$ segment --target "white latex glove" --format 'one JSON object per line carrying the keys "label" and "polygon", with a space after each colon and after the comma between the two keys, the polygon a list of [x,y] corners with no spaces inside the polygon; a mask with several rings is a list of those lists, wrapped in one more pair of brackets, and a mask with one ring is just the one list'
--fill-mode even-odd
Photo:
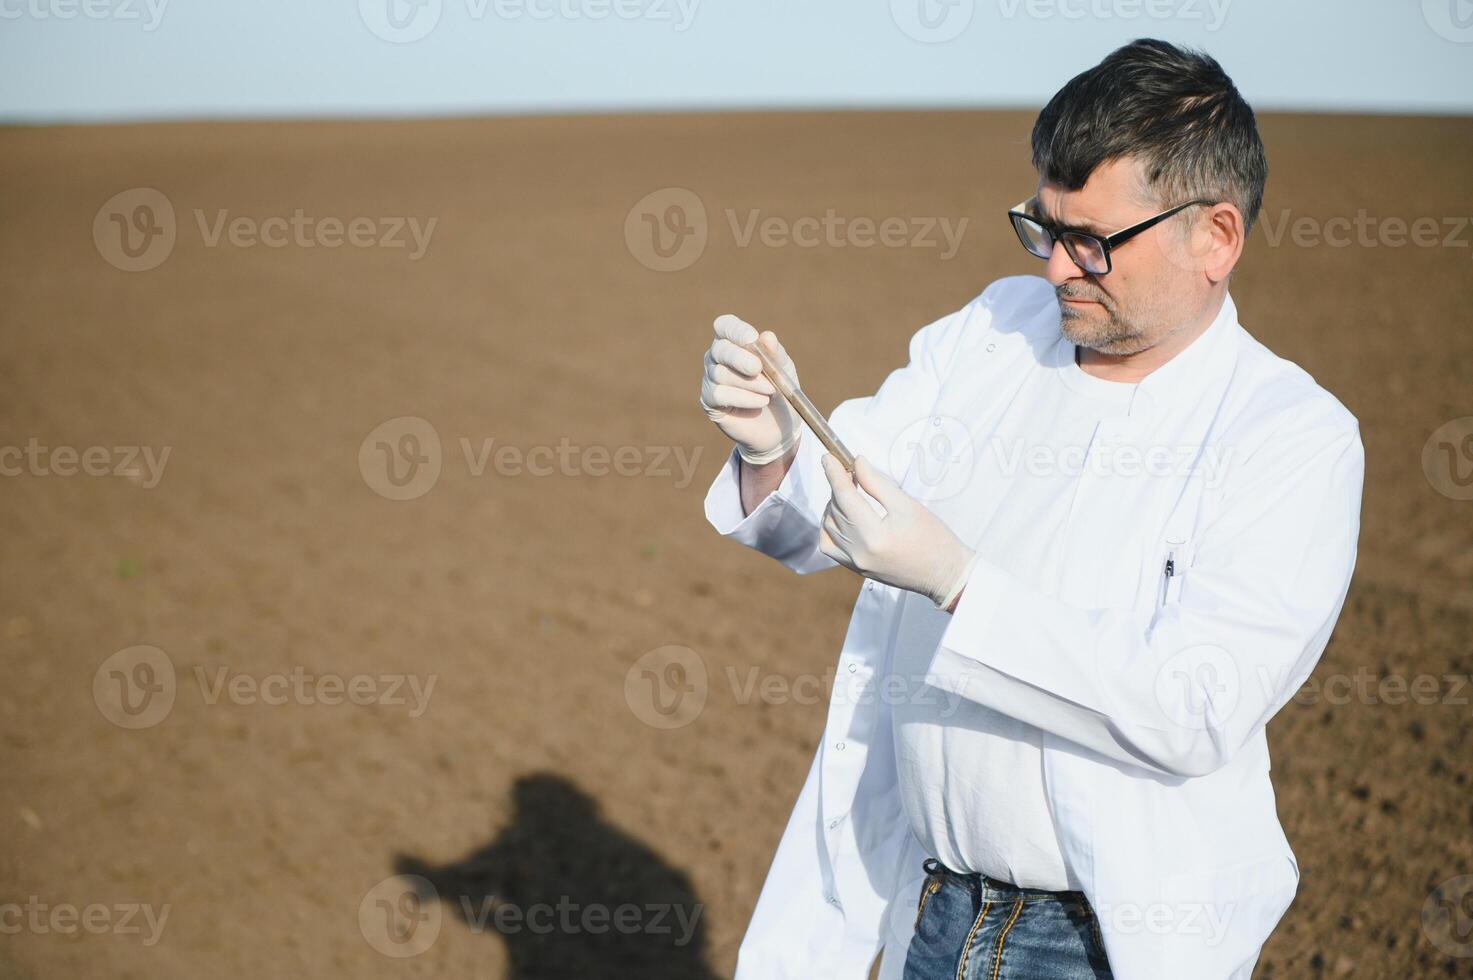
{"label": "white latex glove", "polygon": [[[834,493],[822,521],[818,547],[824,555],[865,577],[928,597],[939,609],[946,609],[962,590],[976,558],[975,552],[961,541],[943,521],[862,456],[857,456],[853,478],[830,453],[822,456],[822,465]],[[886,510],[883,516],[860,494],[860,487]]]}
{"label": "white latex glove", "polygon": [[762,342],[795,385],[799,382],[794,364],[772,331],[757,332],[756,328],[730,313],[714,320],[715,339],[706,353],[699,400],[706,414],[736,446],[742,459],[749,463],[760,465],[782,458],[799,439],[800,421],[787,402],[761,372],[761,360],[743,346],[756,341]]}

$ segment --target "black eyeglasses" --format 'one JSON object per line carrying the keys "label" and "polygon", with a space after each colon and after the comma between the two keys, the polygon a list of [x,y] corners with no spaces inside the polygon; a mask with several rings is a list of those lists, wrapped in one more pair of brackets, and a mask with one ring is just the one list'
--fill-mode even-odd
{"label": "black eyeglasses", "polygon": [[1047,260],[1051,255],[1055,241],[1062,242],[1071,260],[1085,273],[1098,276],[1109,273],[1112,267],[1111,252],[1130,239],[1187,208],[1196,205],[1209,205],[1217,202],[1200,199],[1181,204],[1112,234],[1103,236],[1077,230],[1062,229],[1051,223],[1043,221],[1024,210],[1033,198],[1029,198],[1007,213],[1021,243],[1031,254]]}

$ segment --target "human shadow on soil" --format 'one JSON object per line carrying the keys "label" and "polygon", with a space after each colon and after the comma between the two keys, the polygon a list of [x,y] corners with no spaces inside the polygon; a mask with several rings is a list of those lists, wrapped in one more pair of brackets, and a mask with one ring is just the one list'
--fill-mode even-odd
{"label": "human shadow on soil", "polygon": [[491,841],[463,859],[437,867],[409,854],[396,857],[394,871],[423,878],[421,900],[439,900],[446,914],[481,932],[500,936],[507,948],[510,980],[717,980],[705,960],[707,937],[702,916],[704,911],[685,872],[668,865],[648,846],[602,819],[596,801],[560,775],[541,773],[519,778],[512,789],[513,813],[510,823]]}

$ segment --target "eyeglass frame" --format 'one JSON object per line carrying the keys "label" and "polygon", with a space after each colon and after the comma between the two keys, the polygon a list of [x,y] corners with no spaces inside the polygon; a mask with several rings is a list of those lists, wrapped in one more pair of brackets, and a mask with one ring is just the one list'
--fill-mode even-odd
{"label": "eyeglass frame", "polygon": [[[1050,256],[1040,256],[1029,247],[1019,224],[1020,218],[1040,226],[1050,238],[1050,255],[1053,246],[1062,242],[1071,261],[1082,271],[1089,275],[1102,276],[1113,270],[1112,251],[1136,236],[1188,208],[1197,205],[1214,205],[1220,202],[1203,199],[1196,199],[1166,210],[1135,224],[1108,235],[1101,235],[1048,222],[1023,210],[1031,201],[1036,200],[1036,195],[1025,200],[1008,212],[1010,222],[1021,244],[1030,255],[1047,260]],[[1078,260],[1074,251],[1065,236],[1077,236],[1098,242],[1105,262],[1105,269],[1101,272],[1089,272]]]}

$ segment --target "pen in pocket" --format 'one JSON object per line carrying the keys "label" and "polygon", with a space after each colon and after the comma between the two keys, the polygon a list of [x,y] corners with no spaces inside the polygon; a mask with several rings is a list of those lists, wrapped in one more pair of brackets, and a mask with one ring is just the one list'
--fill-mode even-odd
{"label": "pen in pocket", "polygon": [[1160,604],[1164,605],[1166,601],[1169,590],[1170,582],[1176,573],[1175,548],[1169,551],[1165,562],[1162,581]]}

